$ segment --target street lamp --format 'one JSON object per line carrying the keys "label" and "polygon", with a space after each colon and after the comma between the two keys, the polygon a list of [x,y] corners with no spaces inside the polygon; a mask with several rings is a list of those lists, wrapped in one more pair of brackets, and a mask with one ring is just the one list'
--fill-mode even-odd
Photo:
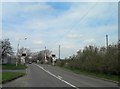
{"label": "street lamp", "polygon": [[[18,60],[19,50],[20,42],[22,39],[20,39],[19,38],[17,47],[16,60],[16,67],[18,64]],[[28,38],[26,37],[24,39],[25,40]]]}
{"label": "street lamp", "polygon": [[27,38],[28,37],[25,37],[25,41]]}

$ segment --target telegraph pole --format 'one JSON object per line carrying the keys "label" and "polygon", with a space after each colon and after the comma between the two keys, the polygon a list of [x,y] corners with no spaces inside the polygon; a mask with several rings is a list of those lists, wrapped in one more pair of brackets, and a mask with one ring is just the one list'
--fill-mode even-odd
{"label": "telegraph pole", "polygon": [[16,52],[16,67],[18,64],[18,59],[19,47],[20,40],[18,40],[18,44]]}
{"label": "telegraph pole", "polygon": [[106,46],[108,49],[108,35],[106,35]]}
{"label": "telegraph pole", "polygon": [[46,45],[45,47],[45,52],[46,50]]}
{"label": "telegraph pole", "polygon": [[59,61],[60,59],[60,44],[59,46]]}
{"label": "telegraph pole", "polygon": [[46,45],[45,47],[45,63],[46,61]]}

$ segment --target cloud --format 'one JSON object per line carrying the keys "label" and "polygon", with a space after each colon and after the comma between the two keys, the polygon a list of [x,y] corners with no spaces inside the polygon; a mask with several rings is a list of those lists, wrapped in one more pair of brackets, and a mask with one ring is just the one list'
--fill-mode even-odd
{"label": "cloud", "polygon": [[[12,39],[14,39],[12,43],[15,45],[18,38],[27,36],[28,38],[28,42],[27,40],[25,46],[29,45],[29,48],[34,51],[44,49],[44,46],[47,46],[48,49],[50,49],[56,53],[58,53],[58,45],[61,45],[62,54],[62,58],[63,57],[74,54],[78,49],[82,48],[87,45],[91,44],[100,45],[100,46],[104,45],[104,39],[105,34],[107,34],[111,37],[110,42],[115,42],[117,39],[118,24],[117,17],[118,17],[117,10],[117,3],[94,3],[96,2],[90,3],[80,2],[74,3],[76,2],[70,3],[70,4],[69,8],[60,11],[56,9],[49,4],[49,5],[44,2],[40,3],[4,3],[3,6],[3,27],[4,37],[9,37]],[[56,4],[59,5],[59,3]]]}
{"label": "cloud", "polygon": [[22,11],[23,9],[23,12],[29,13],[28,12],[43,11],[48,10],[46,11],[50,10],[54,10],[52,8],[44,3],[36,3],[31,5],[29,2],[28,5],[23,7]]}
{"label": "cloud", "polygon": [[35,40],[34,42],[33,40],[33,43],[39,45],[39,44],[43,44],[43,41],[39,41]]}
{"label": "cloud", "polygon": [[71,39],[78,39],[82,37],[82,35],[78,34],[68,34],[67,37]]}
{"label": "cloud", "polygon": [[90,39],[84,40],[83,42],[88,44],[96,42],[94,41],[96,40],[92,38]]}
{"label": "cloud", "polygon": [[0,41],[2,38],[2,3],[0,3]]}
{"label": "cloud", "polygon": [[66,37],[69,39],[77,39],[77,40],[83,37],[83,34],[82,34],[77,31],[73,31],[73,30],[69,32]]}
{"label": "cloud", "polygon": [[119,0],[56,0],[58,1],[54,0],[1,0],[1,2],[119,2]]}

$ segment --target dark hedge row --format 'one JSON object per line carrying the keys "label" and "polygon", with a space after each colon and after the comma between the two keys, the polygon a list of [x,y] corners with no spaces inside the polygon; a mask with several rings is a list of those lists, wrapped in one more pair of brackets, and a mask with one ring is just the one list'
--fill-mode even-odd
{"label": "dark hedge row", "polygon": [[116,44],[118,45],[109,45],[107,48],[103,47],[99,48],[94,46],[90,46],[83,48],[85,49],[81,51],[80,49],[77,53],[77,55],[70,56],[70,57],[64,60],[59,61],[58,60],[57,65],[62,66],[64,66],[77,69],[88,71],[93,72],[97,72],[111,74],[120,74],[119,67],[120,69],[120,66],[118,57],[119,52],[118,47],[119,49],[120,45]]}

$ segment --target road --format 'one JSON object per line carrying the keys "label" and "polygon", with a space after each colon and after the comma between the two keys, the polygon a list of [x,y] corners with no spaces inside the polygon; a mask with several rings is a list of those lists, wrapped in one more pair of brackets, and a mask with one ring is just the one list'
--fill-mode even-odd
{"label": "road", "polygon": [[86,76],[73,73],[69,71],[64,70],[56,66],[54,66],[43,64],[29,64],[27,69],[26,70],[27,75],[25,75],[25,76],[8,83],[4,84],[3,87],[69,87],[73,88],[84,87],[116,87],[119,86],[115,83],[106,81],[99,79]]}

